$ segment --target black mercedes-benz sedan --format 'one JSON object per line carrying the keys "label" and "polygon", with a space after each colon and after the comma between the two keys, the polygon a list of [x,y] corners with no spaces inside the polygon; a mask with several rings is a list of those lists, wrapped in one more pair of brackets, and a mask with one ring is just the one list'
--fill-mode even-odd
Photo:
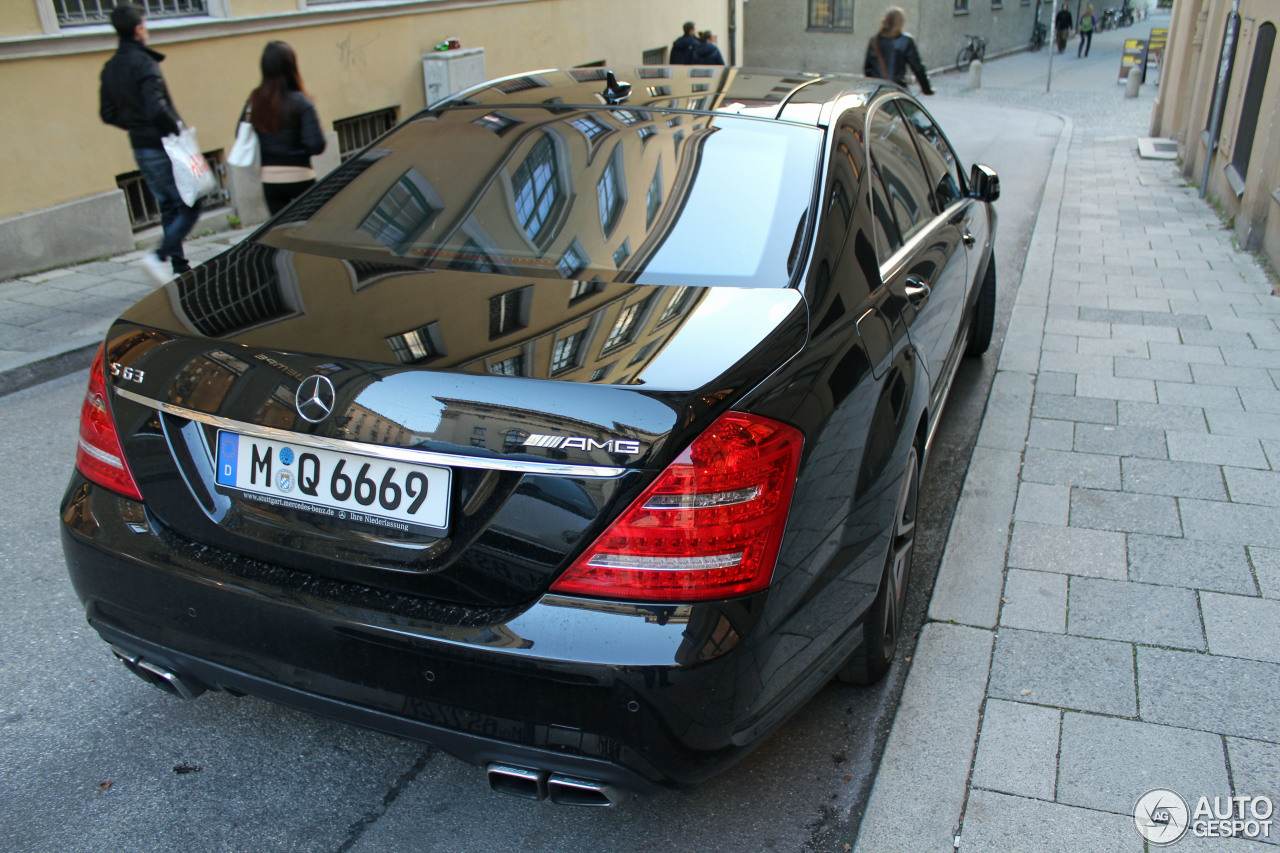
{"label": "black mercedes-benz sedan", "polygon": [[977,164],[966,174],[942,131],[911,95],[880,80],[735,68],[642,67],[543,71],[486,83],[417,114],[359,152],[243,242],[139,301],[112,325],[90,375],[74,475],[60,507],[65,559],[90,623],[133,673],[185,699],[212,689],[254,695],[433,744],[487,770],[495,790],[570,804],[608,804],[617,793],[696,783],[737,761],[833,677],[867,683],[885,674],[895,652],[911,565],[920,474],[959,359],[988,348],[995,309],[995,173]]}

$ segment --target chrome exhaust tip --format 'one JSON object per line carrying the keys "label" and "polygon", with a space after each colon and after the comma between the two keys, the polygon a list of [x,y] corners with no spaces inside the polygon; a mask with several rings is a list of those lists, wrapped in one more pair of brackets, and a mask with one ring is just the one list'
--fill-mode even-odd
{"label": "chrome exhaust tip", "polygon": [[609,807],[618,801],[618,792],[610,786],[594,781],[558,774],[552,774],[547,781],[548,798],[554,803],[562,805],[597,807]]}
{"label": "chrome exhaust tip", "polygon": [[112,645],[111,650],[126,668],[143,680],[166,692],[186,700],[194,700],[208,689],[203,685],[182,677],[167,669]]}
{"label": "chrome exhaust tip", "polygon": [[547,786],[548,774],[544,771],[491,763],[486,768],[490,786],[493,791],[529,799],[540,801],[547,797]]}

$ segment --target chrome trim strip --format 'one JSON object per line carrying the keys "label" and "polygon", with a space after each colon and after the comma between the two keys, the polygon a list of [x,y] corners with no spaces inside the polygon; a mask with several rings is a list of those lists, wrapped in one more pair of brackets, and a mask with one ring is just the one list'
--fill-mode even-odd
{"label": "chrome trim strip", "polygon": [[599,478],[614,478],[622,475],[627,469],[620,467],[601,466],[478,457],[448,454],[412,448],[371,445],[353,441],[297,433],[281,429],[250,424],[193,410],[152,399],[123,388],[114,387],[115,393],[128,400],[168,414],[236,432],[243,435],[267,440],[286,441],[310,447],[415,464],[433,464],[449,467],[514,472],[531,474]]}

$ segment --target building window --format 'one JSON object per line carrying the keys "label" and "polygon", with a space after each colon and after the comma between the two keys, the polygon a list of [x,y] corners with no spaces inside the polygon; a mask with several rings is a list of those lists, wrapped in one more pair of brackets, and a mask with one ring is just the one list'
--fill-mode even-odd
{"label": "building window", "polygon": [[[969,0],[955,0],[954,7],[954,13],[968,13],[969,9]],[[1049,9],[1052,13],[1052,4]]]}
{"label": "building window", "polygon": [[582,116],[569,122],[580,131],[590,141],[594,141],[596,138],[609,132],[611,128],[599,119],[593,116]]}
{"label": "building window", "polygon": [[506,133],[509,129],[522,123],[521,121],[501,112],[495,111],[471,122],[500,136]]}
{"label": "building window", "polygon": [[495,375],[514,376],[526,376],[525,369],[524,353],[518,353],[510,357],[490,364],[490,372]]}
{"label": "building window", "polygon": [[694,288],[681,287],[670,299],[659,320],[657,325],[661,326],[684,313],[692,299]]}
{"label": "building window", "polygon": [[398,360],[405,364],[421,363],[444,354],[444,350],[438,323],[432,323],[425,326],[386,338],[387,342]]}
{"label": "building window", "polygon": [[339,152],[341,161],[345,162],[357,152],[395,126],[397,119],[397,108],[391,107],[372,112],[337,120],[332,124],[339,140]]}
{"label": "building window", "polygon": [[646,143],[651,138],[656,135],[657,131],[652,125],[647,125],[638,129],[637,133],[642,141]]}
{"label": "building window", "polygon": [[613,254],[613,260],[616,267],[621,268],[622,265],[631,254],[630,240],[627,237]]}
{"label": "building window", "polygon": [[468,238],[464,244],[449,262],[448,268],[452,270],[495,274],[500,272],[499,268],[490,255],[474,239]]}
{"label": "building window", "polygon": [[666,64],[667,52],[667,46],[652,48],[644,50],[642,54],[642,64],[647,65],[662,65]]}
{"label": "building window", "polygon": [[646,199],[646,229],[651,226],[661,208],[663,197],[661,162],[659,162],[647,192]]}
{"label": "building window", "polygon": [[552,359],[551,370],[553,374],[572,368],[578,365],[583,342],[587,331],[584,329],[558,340],[555,345]]}
{"label": "building window", "polygon": [[1247,175],[1259,117],[1262,107],[1262,100],[1272,56],[1276,31],[1275,24],[1265,23],[1258,30],[1252,62],[1250,69],[1232,156],[1232,166],[1242,179]]}
{"label": "building window", "polygon": [[808,0],[808,29],[843,30],[851,30],[853,23],[853,0]]}
{"label": "building window", "polygon": [[360,225],[358,229],[397,254],[405,254],[418,236],[430,225],[442,207],[425,178],[415,170],[411,169],[399,178],[387,191]]}
{"label": "building window", "polygon": [[603,283],[598,276],[588,280],[575,281],[571,291],[569,303],[572,304],[587,297],[603,291],[604,287]]}
{"label": "building window", "polygon": [[645,298],[622,309],[602,348],[602,352],[607,352],[617,347],[630,343],[634,338],[639,328],[639,325],[652,298],[651,294]]}
{"label": "building window", "polygon": [[544,237],[553,211],[562,194],[557,176],[558,168],[555,148],[550,138],[544,134],[533,146],[529,154],[516,170],[512,177],[516,211],[519,223],[531,241],[539,244]]}
{"label": "building window", "polygon": [[597,185],[599,216],[602,229],[607,238],[616,225],[625,201],[625,194],[622,157],[622,149],[619,144],[614,150]]}
{"label": "building window", "polygon": [[527,296],[530,288],[526,287],[500,294],[489,299],[489,336],[491,340],[523,328],[527,325]]}
{"label": "building window", "polygon": [[[115,0],[53,0],[53,5],[59,26],[68,26],[103,23],[108,22],[112,11],[116,4]],[[205,0],[132,0],[145,8],[147,17],[152,18],[208,15]]]}
{"label": "building window", "polygon": [[560,259],[557,264],[557,269],[562,278],[569,279],[576,278],[581,271],[586,268],[588,262],[585,252],[580,244],[575,240]]}
{"label": "building window", "polygon": [[591,382],[599,382],[604,380],[609,374],[615,366],[617,362],[611,362],[611,363],[595,370],[592,374],[589,380]]}

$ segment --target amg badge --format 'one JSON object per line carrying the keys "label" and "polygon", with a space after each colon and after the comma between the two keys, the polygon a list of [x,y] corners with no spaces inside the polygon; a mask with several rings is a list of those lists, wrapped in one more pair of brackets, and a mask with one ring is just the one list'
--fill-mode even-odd
{"label": "amg badge", "polygon": [[633,440],[623,440],[619,439],[600,441],[585,437],[573,436],[561,436],[541,434],[532,434],[522,443],[527,447],[541,447],[564,450],[575,449],[588,451],[601,450],[611,453],[634,455],[640,453],[640,442]]}

